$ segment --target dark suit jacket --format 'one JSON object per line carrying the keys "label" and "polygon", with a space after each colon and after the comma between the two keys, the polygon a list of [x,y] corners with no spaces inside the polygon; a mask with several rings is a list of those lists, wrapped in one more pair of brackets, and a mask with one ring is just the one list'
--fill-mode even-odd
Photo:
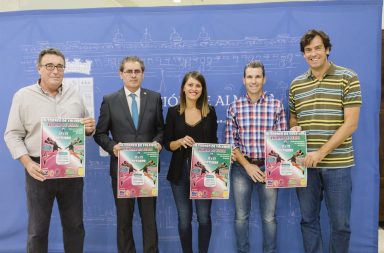
{"label": "dark suit jacket", "polygon": [[[166,118],[165,134],[164,139],[165,137],[164,145],[166,149],[170,151],[170,142],[181,138],[185,136],[185,124],[182,123],[185,122],[185,118],[184,114],[180,115],[178,111],[179,106],[169,107]],[[214,107],[210,107],[210,112],[206,117],[202,119],[203,128],[202,139],[204,143],[218,143],[217,134],[217,118],[216,113]],[[183,163],[185,148],[180,148],[172,152],[172,156],[167,177],[167,179],[173,183],[177,183],[181,175]]]}
{"label": "dark suit jacket", "polygon": [[117,143],[142,142],[148,142],[157,141],[162,145],[163,141],[164,123],[162,111],[162,104],[160,94],[146,89],[141,88],[140,99],[140,108],[138,125],[138,129],[135,128],[130,112],[129,107],[125,93],[124,87],[116,92],[103,97],[103,101],[101,105],[99,118],[94,136],[95,142],[111,155],[110,164],[110,175],[113,177],[117,177],[117,157],[114,156],[113,152],[113,148]]}

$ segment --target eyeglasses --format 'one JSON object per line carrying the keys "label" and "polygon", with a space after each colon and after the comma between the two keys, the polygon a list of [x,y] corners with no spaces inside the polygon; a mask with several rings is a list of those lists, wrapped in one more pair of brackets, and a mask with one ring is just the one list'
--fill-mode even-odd
{"label": "eyeglasses", "polygon": [[58,72],[63,72],[65,68],[65,66],[61,64],[55,65],[51,63],[47,63],[49,64],[41,65],[39,66],[43,66],[49,71],[54,71],[55,67],[56,68]]}
{"label": "eyeglasses", "polygon": [[136,75],[143,73],[142,72],[142,71],[138,69],[133,70],[129,69],[122,72],[129,75],[135,74]]}

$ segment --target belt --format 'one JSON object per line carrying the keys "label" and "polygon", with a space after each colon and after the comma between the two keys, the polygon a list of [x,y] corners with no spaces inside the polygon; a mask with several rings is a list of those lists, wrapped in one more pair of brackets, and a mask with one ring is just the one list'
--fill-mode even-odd
{"label": "belt", "polygon": [[30,157],[34,162],[39,163],[40,163],[40,157],[36,157],[30,156]]}
{"label": "belt", "polygon": [[257,159],[250,158],[246,156],[245,155],[246,160],[250,163],[258,166],[264,166],[265,164],[265,159],[263,158],[255,158]]}

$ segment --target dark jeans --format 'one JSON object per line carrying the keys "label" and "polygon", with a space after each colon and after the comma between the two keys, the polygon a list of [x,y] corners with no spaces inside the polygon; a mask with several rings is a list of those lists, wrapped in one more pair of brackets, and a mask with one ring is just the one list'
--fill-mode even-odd
{"label": "dark jeans", "polygon": [[[135,202],[135,198],[123,198],[117,199],[117,178],[112,178],[112,187],[114,196],[117,215],[117,244],[119,253],[135,253],[136,251],[133,235],[132,224]],[[143,197],[137,199],[142,226],[143,245],[144,253],[158,253],[158,239],[156,219],[156,197]]]}
{"label": "dark jeans", "polygon": [[[179,235],[182,247],[184,253],[193,253],[192,238],[192,224],[191,226],[193,210],[192,202],[189,198],[190,192],[189,165],[188,161],[184,161],[182,177],[177,184],[171,183],[172,190],[178,213],[178,225]],[[210,214],[212,201],[210,200],[194,200],[196,209],[198,224],[199,222],[198,233],[198,245],[199,253],[204,253],[208,252],[209,245],[212,227]]]}
{"label": "dark jeans", "polygon": [[48,235],[52,209],[56,197],[58,206],[63,232],[64,247],[65,253],[82,253],[85,234],[83,222],[83,178],[57,179],[51,179],[41,182],[31,177],[26,170],[26,182],[27,204],[29,217],[28,218],[28,230],[27,253],[48,253]]}
{"label": "dark jeans", "polygon": [[306,253],[322,253],[323,251],[320,221],[320,208],[324,193],[330,224],[330,244],[329,253],[349,253],[350,229],[351,193],[352,189],[351,168],[328,169],[308,168],[308,183],[306,188],[297,188],[297,195],[299,200],[302,217],[301,225],[304,247]]}

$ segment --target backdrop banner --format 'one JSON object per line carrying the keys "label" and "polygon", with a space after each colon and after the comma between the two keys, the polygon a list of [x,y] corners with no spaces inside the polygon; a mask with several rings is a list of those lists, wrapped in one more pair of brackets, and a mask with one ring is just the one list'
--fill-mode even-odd
{"label": "backdrop banner", "polygon": [[[178,103],[181,82],[185,73],[192,70],[201,71],[206,78],[210,103],[216,107],[219,128],[218,135],[221,144],[224,139],[225,117],[226,107],[245,92],[242,82],[244,65],[255,58],[265,63],[267,82],[264,89],[283,101],[286,111],[288,107],[288,91],[291,80],[308,69],[299,46],[299,40],[306,31],[313,28],[323,30],[329,34],[333,46],[329,59],[336,64],[350,68],[358,73],[361,83],[363,102],[358,129],[354,135],[356,165],[353,169],[353,189],[351,222],[352,232],[350,253],[377,253],[378,198],[379,188],[379,119],[381,75],[381,22],[382,0],[346,0],[341,1],[324,1],[212,6],[98,9],[47,11],[32,11],[0,13],[0,57],[2,64],[0,71],[0,133],[4,132],[13,95],[18,89],[37,81],[36,60],[41,49],[48,47],[59,48],[65,54],[67,63],[65,81],[77,86],[83,94],[89,108],[97,120],[102,97],[121,88],[123,84],[118,75],[120,62],[126,55],[137,55],[144,60],[146,67],[143,87],[162,93],[164,117],[168,108]],[[102,154],[92,138],[87,138],[86,169],[84,195],[84,217],[86,233],[85,251],[93,253],[116,252],[116,217],[109,171],[109,157]],[[26,244],[27,218],[24,170],[19,162],[13,160],[3,140],[0,144],[0,218],[0,253],[25,252]],[[159,193],[157,204],[157,218],[160,253],[181,253],[177,225],[177,213],[170,186],[166,178],[171,154],[163,149],[160,156]],[[300,225],[301,216],[295,189],[280,189],[279,193],[277,214],[278,230],[278,252],[291,253],[303,253]],[[235,252],[234,213],[233,195],[227,200],[214,200],[212,210],[213,228],[209,252]],[[262,235],[257,193],[253,193],[250,220],[250,239],[252,252],[262,252]],[[62,234],[59,214],[55,206],[52,216],[49,239],[49,252],[63,252]],[[329,238],[329,224],[326,209],[323,204],[321,216],[322,231],[324,236],[324,248],[328,250]],[[142,252],[141,223],[137,209],[134,218],[134,235],[138,252]],[[194,243],[197,247],[197,219],[193,216]]]}

